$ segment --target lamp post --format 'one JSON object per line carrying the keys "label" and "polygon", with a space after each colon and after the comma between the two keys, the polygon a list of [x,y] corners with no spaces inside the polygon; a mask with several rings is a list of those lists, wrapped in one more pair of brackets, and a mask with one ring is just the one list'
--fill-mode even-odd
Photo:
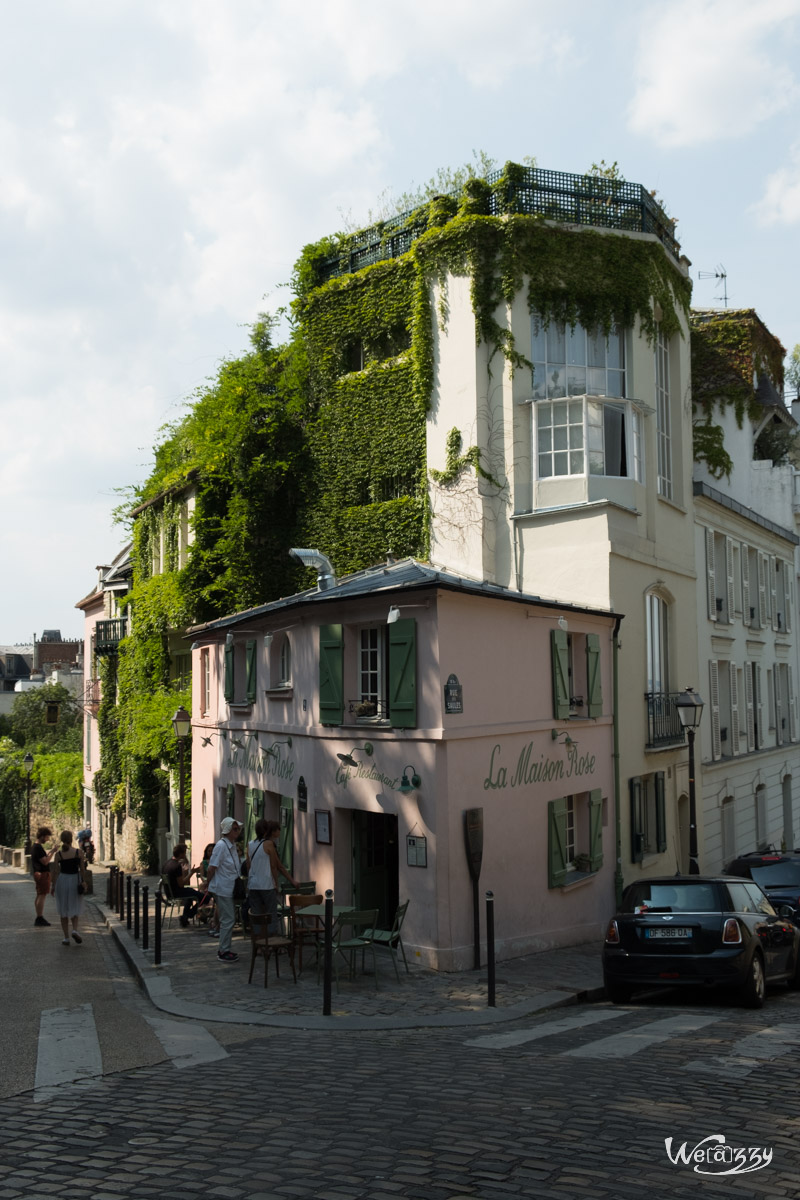
{"label": "lamp post", "polygon": [[32,848],[30,830],[30,803],[31,775],[34,763],[34,759],[31,753],[27,752],[23,759],[23,766],[27,776],[26,818],[26,839],[24,852],[27,857],[31,854]]}
{"label": "lamp post", "polygon": [[675,703],[681,723],[688,735],[689,763],[689,799],[690,821],[689,839],[690,875],[699,875],[697,828],[694,743],[696,730],[699,726],[704,706],[702,698],[692,688],[688,688],[677,697]]}
{"label": "lamp post", "polygon": [[186,833],[185,828],[185,813],[184,790],[185,786],[184,771],[184,745],[186,738],[190,736],[191,724],[191,716],[181,705],[176,711],[172,719],[172,723],[178,743],[179,751],[179,841],[185,842]]}

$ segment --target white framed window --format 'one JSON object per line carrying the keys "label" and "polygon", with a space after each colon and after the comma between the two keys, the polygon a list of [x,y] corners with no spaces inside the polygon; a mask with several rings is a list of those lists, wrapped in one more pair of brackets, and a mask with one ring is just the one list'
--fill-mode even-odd
{"label": "white framed window", "polygon": [[279,685],[285,687],[291,684],[292,677],[291,644],[289,638],[285,636],[280,648],[279,673]]}
{"label": "white framed window", "polygon": [[565,852],[567,863],[571,865],[576,853],[576,826],[575,799],[574,795],[569,795],[565,797],[566,803],[566,829]]}
{"label": "white framed window", "polygon": [[538,478],[591,475],[643,479],[642,432],[642,415],[638,408],[627,401],[616,401],[586,395],[575,398],[558,400],[536,400],[535,407],[536,458]]}
{"label": "white framed window", "polygon": [[533,398],[537,400],[586,395],[623,398],[625,394],[624,332],[615,327],[606,335],[599,329],[588,330],[577,323],[573,328],[553,321],[546,329],[539,314],[533,314],[532,321]]}
{"label": "white framed window", "polygon": [[665,693],[669,691],[669,672],[668,668],[669,650],[669,640],[668,625],[669,607],[666,601],[656,593],[647,593],[646,600],[647,651],[647,692],[652,693]]}
{"label": "white framed window", "polygon": [[670,396],[669,351],[667,340],[659,327],[655,343],[655,378],[657,427],[658,494],[668,499],[672,499],[673,491]]}
{"label": "white framed window", "polygon": [[368,716],[379,716],[385,713],[385,689],[387,674],[386,654],[387,650],[386,628],[381,626],[362,628],[359,632],[359,703],[363,706],[374,706],[374,712],[360,714]]}

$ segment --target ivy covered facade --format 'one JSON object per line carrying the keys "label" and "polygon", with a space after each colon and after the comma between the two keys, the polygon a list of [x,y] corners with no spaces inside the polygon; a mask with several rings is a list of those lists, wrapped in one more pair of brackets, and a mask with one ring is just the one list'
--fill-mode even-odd
{"label": "ivy covered facade", "polygon": [[[176,760],[169,716],[188,697],[183,630],[301,593],[315,579],[287,554],[291,546],[318,546],[341,576],[409,556],[509,591],[624,615],[624,636],[611,642],[621,694],[613,709],[620,740],[617,767],[603,810],[614,828],[616,883],[688,865],[689,790],[686,748],[674,704],[677,693],[697,680],[699,571],[695,524],[695,470],[728,479],[734,458],[728,425],[751,413],[757,394],[743,367],[749,356],[776,382],[775,349],[751,321],[747,347],[728,329],[711,345],[709,320],[690,317],[690,283],[672,223],[644,189],[620,180],[565,175],[509,164],[492,178],[469,180],[458,195],[440,197],[393,221],[307,246],[295,267],[292,335],[286,346],[273,346],[269,318],[255,322],[248,354],[225,365],[157,449],[153,473],[133,502],[133,584],[126,605],[130,626],[119,648],[116,679],[118,720],[106,722],[109,761],[118,766],[153,864],[175,829],[168,775]],[[563,657],[568,705],[557,731],[588,715],[581,642],[566,631]],[[765,455],[775,439],[769,431],[760,444]]]}

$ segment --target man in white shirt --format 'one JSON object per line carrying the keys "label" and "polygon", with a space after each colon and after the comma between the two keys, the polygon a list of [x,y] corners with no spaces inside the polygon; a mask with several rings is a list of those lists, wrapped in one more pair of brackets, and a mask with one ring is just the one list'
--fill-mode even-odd
{"label": "man in white shirt", "polygon": [[228,963],[236,962],[239,956],[231,951],[231,941],[235,918],[234,887],[241,870],[241,862],[235,845],[241,834],[241,826],[233,817],[225,817],[221,823],[220,830],[222,836],[215,846],[209,861],[208,876],[208,890],[215,895],[220,919],[220,933],[218,955],[219,960]]}

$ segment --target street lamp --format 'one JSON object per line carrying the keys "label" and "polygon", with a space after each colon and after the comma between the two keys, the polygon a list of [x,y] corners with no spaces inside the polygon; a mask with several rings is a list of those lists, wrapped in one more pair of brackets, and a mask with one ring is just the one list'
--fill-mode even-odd
{"label": "street lamp", "polygon": [[184,741],[189,737],[191,728],[191,716],[181,705],[176,711],[172,719],[172,723],[178,743],[179,751],[179,838],[180,842],[185,842],[186,833],[185,829],[184,776]]}
{"label": "street lamp", "polygon": [[23,758],[23,766],[27,774],[26,824],[26,839],[24,852],[26,856],[30,856],[32,849],[30,827],[30,802],[31,774],[35,760],[29,751]]}
{"label": "street lamp", "polygon": [[692,688],[688,688],[678,696],[675,702],[681,724],[688,734],[689,762],[689,805],[690,811],[689,854],[690,860],[689,875],[699,874],[696,810],[695,770],[694,747],[695,731],[699,726],[704,706],[702,698]]}

